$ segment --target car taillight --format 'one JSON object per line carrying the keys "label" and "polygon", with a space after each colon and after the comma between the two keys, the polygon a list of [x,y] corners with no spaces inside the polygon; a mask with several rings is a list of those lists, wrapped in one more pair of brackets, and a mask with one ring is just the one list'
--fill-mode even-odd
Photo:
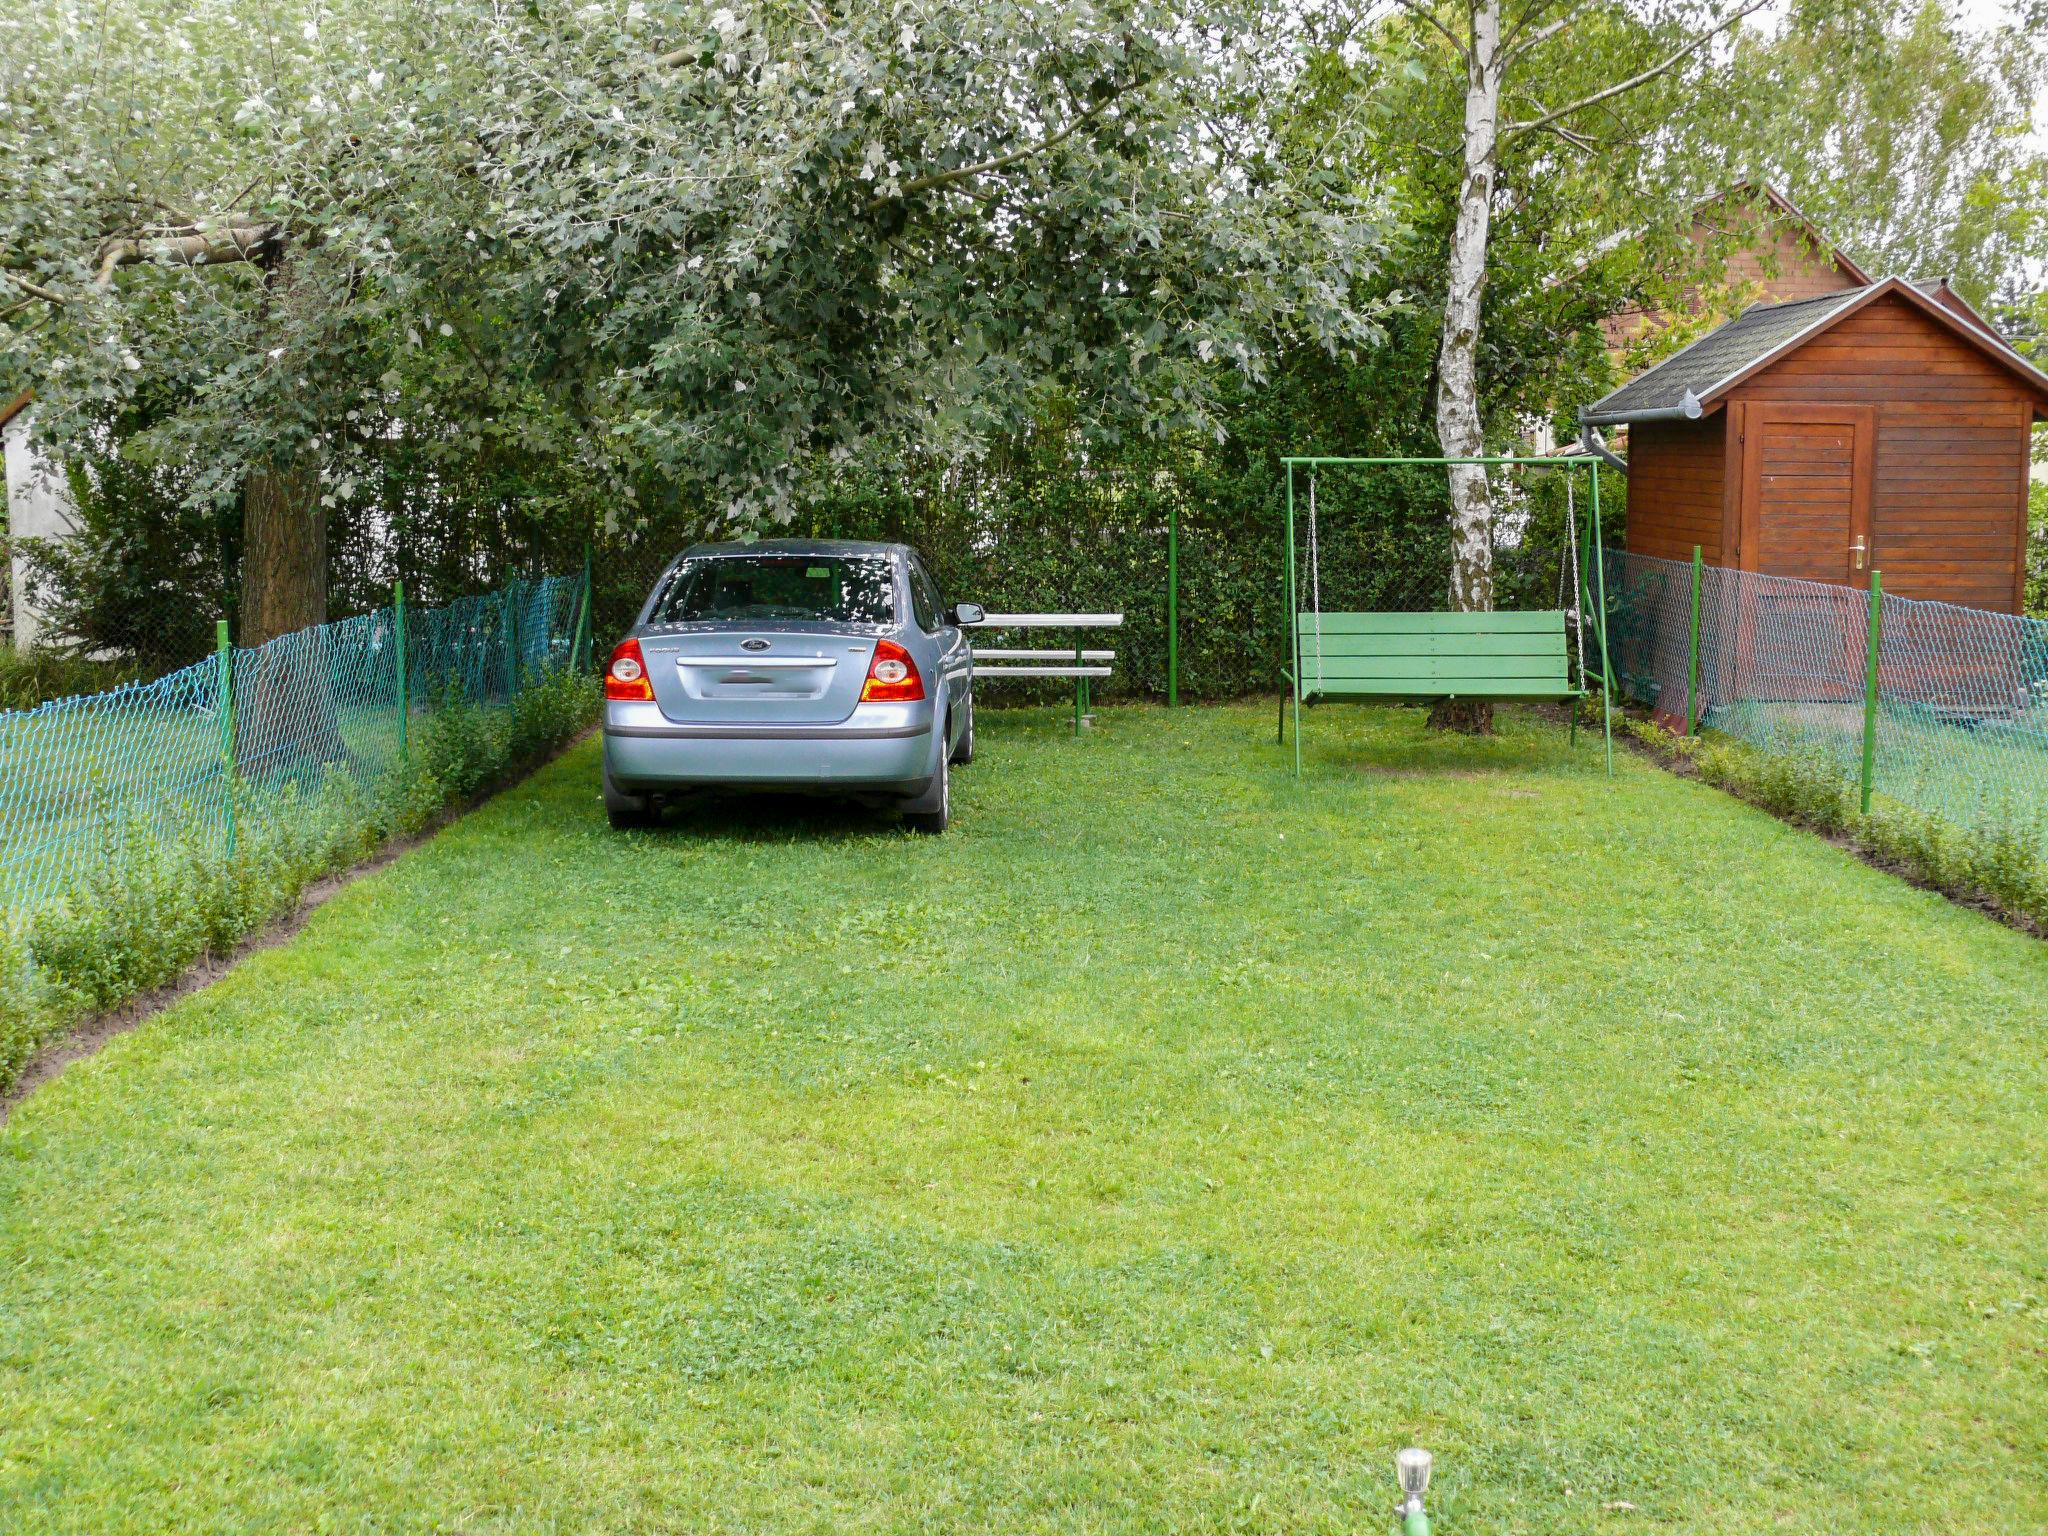
{"label": "car taillight", "polygon": [[617,646],[612,653],[605,673],[605,699],[617,701],[651,702],[655,696],[638,639],[628,639]]}
{"label": "car taillight", "polygon": [[925,698],[924,684],[916,666],[907,650],[897,643],[884,639],[878,640],[861,696],[861,702],[894,702],[917,701]]}

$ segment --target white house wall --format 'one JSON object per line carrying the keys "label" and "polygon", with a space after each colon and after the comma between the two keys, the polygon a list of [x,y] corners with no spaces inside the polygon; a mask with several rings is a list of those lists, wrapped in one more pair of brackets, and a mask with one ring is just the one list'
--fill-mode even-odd
{"label": "white house wall", "polygon": [[4,425],[7,503],[10,538],[15,550],[9,577],[14,613],[14,643],[17,650],[30,650],[47,626],[27,594],[26,561],[19,552],[21,540],[28,538],[62,538],[76,532],[73,504],[61,469],[37,450],[31,436],[32,410],[22,410]]}

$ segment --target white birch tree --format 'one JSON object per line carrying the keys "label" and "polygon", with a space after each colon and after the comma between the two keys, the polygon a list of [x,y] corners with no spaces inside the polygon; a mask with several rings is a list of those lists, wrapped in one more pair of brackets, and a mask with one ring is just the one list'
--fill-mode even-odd
{"label": "white birch tree", "polygon": [[[1424,40],[1462,71],[1464,109],[1457,158],[1460,174],[1447,266],[1434,417],[1441,451],[1447,458],[1474,459],[1486,454],[1478,379],[1490,239],[1503,153],[1518,140],[1542,133],[1575,154],[1599,154],[1600,137],[1578,126],[1592,114],[1602,115],[1602,132],[1618,129],[1612,109],[1621,100],[1704,59],[1710,43],[1771,0],[1734,0],[1715,8],[1685,1],[1648,7],[1598,4],[1580,0],[1395,0],[1401,10],[1428,33]],[[1458,612],[1493,608],[1492,544],[1497,498],[1485,465],[1460,463],[1447,469],[1453,526],[1449,603]],[[1637,23],[1625,36],[1652,43],[1660,51],[1646,60],[1624,48],[1583,49],[1576,34],[1614,11]],[[1468,730],[1490,729],[1490,707],[1462,702],[1438,707],[1435,723]],[[1544,101],[1559,78],[1582,88],[1556,107]],[[1586,80],[1588,57],[1609,71],[1604,81]]]}

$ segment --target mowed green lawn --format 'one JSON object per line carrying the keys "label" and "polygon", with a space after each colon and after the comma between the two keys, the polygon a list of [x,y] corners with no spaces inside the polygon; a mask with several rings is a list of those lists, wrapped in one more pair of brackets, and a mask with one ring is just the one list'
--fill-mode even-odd
{"label": "mowed green lawn", "polygon": [[1114,710],[1077,742],[1054,711],[983,715],[982,759],[956,779],[956,830],[924,840],[848,812],[748,808],[622,837],[604,828],[589,745],[324,907],[304,931],[37,1092],[0,1133],[0,1531],[1365,1532],[1387,1528],[1392,1451],[1414,1440],[1437,1452],[1439,1532],[2021,1532],[2048,1523],[2048,949],[1897,882],[1718,794],[1624,758],[1611,786],[1586,738],[1519,716],[1492,744],[1429,738],[1414,712],[1316,711],[1301,788],[1272,743],[1272,709]]}

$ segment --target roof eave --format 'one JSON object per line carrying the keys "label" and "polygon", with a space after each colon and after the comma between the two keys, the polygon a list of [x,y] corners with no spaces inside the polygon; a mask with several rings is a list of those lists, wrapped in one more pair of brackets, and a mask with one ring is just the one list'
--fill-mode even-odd
{"label": "roof eave", "polygon": [[[1637,377],[1586,409],[1585,419],[1597,425],[1633,420],[1677,419],[1702,414],[1696,411],[1687,411],[1684,400],[1674,407],[1652,407],[1630,414],[1601,410],[1607,403],[1662,369],[1673,366],[1735,321],[1731,320],[1699,337]],[[1762,358],[1700,392],[1686,391],[1687,397],[1704,408],[1715,405],[1719,394],[1763,361],[1781,355],[1787,345],[1798,344],[1842,310],[1851,307],[1845,292],[1842,304],[1822,312],[1822,317],[1796,333],[1790,341],[1764,354]],[[1751,305],[1738,320],[1756,310],[1777,307],[1768,305]],[[1801,303],[1817,303],[1821,301],[1808,300]]]}

